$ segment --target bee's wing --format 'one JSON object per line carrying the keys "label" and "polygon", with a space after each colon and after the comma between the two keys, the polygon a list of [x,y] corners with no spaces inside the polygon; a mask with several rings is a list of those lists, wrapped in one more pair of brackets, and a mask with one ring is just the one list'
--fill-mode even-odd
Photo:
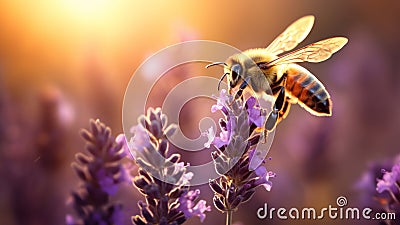
{"label": "bee's wing", "polygon": [[266,49],[267,52],[272,54],[277,55],[286,51],[288,51],[294,48],[301,42],[305,39],[311,30],[314,22],[314,16],[310,15],[309,16],[305,16],[299,19],[293,23],[270,44]]}
{"label": "bee's wing", "polygon": [[282,64],[294,63],[303,62],[310,62],[315,63],[320,62],[326,60],[331,57],[331,55],[341,49],[348,41],[348,39],[344,37],[335,37],[323,40],[322,40],[304,47],[288,53],[272,61],[267,63],[267,66]]}

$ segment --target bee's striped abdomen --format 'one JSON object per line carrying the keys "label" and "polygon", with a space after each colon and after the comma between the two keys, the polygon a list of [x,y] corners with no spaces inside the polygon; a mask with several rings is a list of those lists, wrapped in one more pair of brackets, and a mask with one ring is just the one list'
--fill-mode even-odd
{"label": "bee's striped abdomen", "polygon": [[316,78],[308,71],[303,68],[299,68],[296,66],[295,68],[291,68],[287,70],[286,84],[285,86],[287,91],[293,99],[303,107],[311,113],[318,116],[327,116],[331,115],[332,103],[329,95],[322,83]]}

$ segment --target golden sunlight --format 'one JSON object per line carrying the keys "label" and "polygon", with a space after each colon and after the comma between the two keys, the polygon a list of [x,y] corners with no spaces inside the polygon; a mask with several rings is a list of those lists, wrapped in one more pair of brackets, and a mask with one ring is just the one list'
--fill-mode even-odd
{"label": "golden sunlight", "polygon": [[113,18],[112,16],[115,11],[121,3],[120,1],[106,0],[63,0],[58,2],[68,15],[64,15],[69,16],[79,20],[88,23],[98,22],[106,20],[109,21]]}

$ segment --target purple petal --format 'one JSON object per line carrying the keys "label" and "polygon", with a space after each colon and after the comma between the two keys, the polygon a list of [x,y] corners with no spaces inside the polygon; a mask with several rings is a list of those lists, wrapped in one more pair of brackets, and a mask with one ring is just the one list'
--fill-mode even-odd
{"label": "purple petal", "polygon": [[124,216],[125,216],[123,211],[122,209],[122,205],[116,205],[114,208],[113,215],[112,213],[111,220],[113,225],[123,225],[124,223]]}
{"label": "purple petal", "polygon": [[261,112],[260,109],[251,108],[249,109],[248,110],[249,118],[250,122],[254,123],[257,127],[262,127],[264,122],[264,118],[265,117],[261,116]]}
{"label": "purple petal", "polygon": [[150,142],[149,135],[144,127],[140,124],[139,125],[132,127],[131,130],[134,135],[130,140],[128,145],[132,155],[135,156],[136,156],[136,152],[142,152],[144,148],[150,146]]}
{"label": "purple petal", "polygon": [[215,112],[222,109],[223,107],[223,106],[216,104],[217,105],[212,105],[211,110],[212,113],[216,113]]}
{"label": "purple petal", "polygon": [[250,97],[246,102],[247,107],[248,109],[253,108],[254,108],[254,107],[256,103],[256,99],[254,97]]}
{"label": "purple petal", "polygon": [[206,206],[206,201],[204,200],[200,200],[192,210],[192,216],[197,216],[199,217],[201,222],[203,222],[206,216],[205,212],[207,211],[211,211],[211,207],[210,206]]}
{"label": "purple petal", "polygon": [[212,140],[212,144],[213,144],[218,148],[219,148],[223,146],[228,144],[229,142],[229,132],[227,131],[222,130],[219,137],[215,137],[213,141]]}
{"label": "purple petal", "polygon": [[219,110],[223,110],[225,107],[226,102],[230,99],[229,98],[226,90],[224,89],[222,89],[220,93],[220,95],[221,96],[217,97],[217,103],[211,107],[211,112],[213,113]]}
{"label": "purple petal", "polygon": [[222,89],[220,92],[220,94],[219,99],[225,102],[227,102],[229,100],[229,96],[227,91],[226,89]]}
{"label": "purple petal", "polygon": [[267,181],[263,184],[262,184],[264,188],[268,191],[271,191],[272,187],[272,182],[271,181]]}
{"label": "purple petal", "polygon": [[256,168],[255,172],[257,176],[262,177],[266,176],[267,174],[267,170],[264,166],[260,166]]}
{"label": "purple petal", "polygon": [[204,143],[204,147],[206,148],[210,148],[210,146],[213,142],[215,138],[215,133],[213,127],[210,127],[204,134],[207,138],[208,139],[206,143]]}
{"label": "purple petal", "polygon": [[105,169],[103,167],[96,172],[96,177],[100,186],[103,191],[110,195],[114,195],[117,191],[118,189],[118,185],[115,183],[113,178],[112,175],[107,174]]}
{"label": "purple petal", "polygon": [[276,174],[270,171],[266,171],[268,170],[263,166],[260,166],[255,169],[255,172],[258,177],[259,177],[255,182],[254,184],[257,186],[262,185],[268,191],[270,191],[272,187],[272,182],[268,180],[276,176]]}
{"label": "purple petal", "polygon": [[74,225],[78,223],[77,220],[76,222],[72,215],[68,214],[67,214],[65,218],[66,225]]}

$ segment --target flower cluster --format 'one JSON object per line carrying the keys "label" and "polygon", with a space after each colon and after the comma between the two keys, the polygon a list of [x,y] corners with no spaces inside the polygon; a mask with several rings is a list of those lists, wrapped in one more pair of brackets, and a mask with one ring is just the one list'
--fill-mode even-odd
{"label": "flower cluster", "polygon": [[168,154],[169,144],[167,137],[173,134],[176,129],[175,125],[167,126],[167,119],[166,115],[162,113],[160,108],[155,109],[149,108],[147,115],[143,115],[138,118],[138,124],[130,130],[133,135],[128,144],[131,151],[140,167],[138,174],[134,179],[134,184],[137,188],[145,197],[145,202],[139,201],[140,214],[132,217],[133,223],[137,225],[151,225],[155,224],[162,225],[178,225],[184,223],[189,217],[198,216],[202,222],[205,218],[205,212],[210,211],[210,207],[206,205],[205,200],[197,200],[201,191],[197,190],[189,190],[188,185],[193,173],[187,171],[185,165],[180,160],[180,154]]}
{"label": "flower cluster", "polygon": [[90,131],[84,129],[80,134],[86,141],[86,147],[87,153],[80,153],[76,154],[76,162],[72,163],[72,167],[82,182],[79,190],[72,193],[72,201],[73,207],[79,218],[75,219],[71,215],[67,215],[66,220],[66,224],[70,225],[87,224],[122,224],[122,204],[111,204],[108,199],[117,192],[119,184],[126,181],[130,181],[127,171],[121,161],[127,154],[123,147],[124,143],[124,139],[120,136],[115,139],[111,134],[111,130],[98,120],[90,120]]}
{"label": "flower cluster", "polygon": [[[376,212],[396,213],[396,218],[400,217],[400,169],[400,155],[393,159],[388,159],[381,161],[377,161],[370,164],[368,170],[363,174],[361,178],[356,184],[356,188],[359,192],[360,196],[360,204],[365,207],[370,207]],[[396,224],[395,221],[385,220],[387,221],[380,221],[384,224]]]}
{"label": "flower cluster", "polygon": [[396,162],[392,167],[390,171],[382,171],[383,175],[382,179],[377,179],[376,191],[381,194],[384,193],[389,193],[389,196],[383,197],[378,199],[379,203],[383,205],[385,210],[389,212],[394,212],[397,214],[396,217],[400,217],[400,162]]}
{"label": "flower cluster", "polygon": [[269,179],[275,176],[274,172],[267,171],[266,167],[260,165],[254,170],[249,170],[250,162],[255,153],[256,146],[260,138],[260,127],[262,127],[265,120],[264,110],[262,110],[256,102],[255,98],[251,97],[244,101],[240,99],[234,100],[232,96],[227,94],[226,90],[222,90],[216,104],[212,108],[212,112],[219,110],[224,113],[225,119],[221,118],[219,123],[221,130],[219,137],[213,137],[214,132],[209,132],[209,143],[213,144],[217,149],[212,154],[216,170],[222,177],[214,180],[210,180],[209,184],[214,193],[213,201],[216,208],[222,212],[230,213],[236,210],[240,204],[249,200],[254,195],[256,187],[264,186],[267,191],[271,190],[272,184]]}
{"label": "flower cluster", "polygon": [[393,196],[393,200],[399,202],[399,198],[395,195],[400,195],[400,186],[399,188],[400,180],[400,163],[396,163],[392,168],[391,171],[383,171],[384,174],[382,178],[377,180],[377,191],[380,193],[387,191]]}

